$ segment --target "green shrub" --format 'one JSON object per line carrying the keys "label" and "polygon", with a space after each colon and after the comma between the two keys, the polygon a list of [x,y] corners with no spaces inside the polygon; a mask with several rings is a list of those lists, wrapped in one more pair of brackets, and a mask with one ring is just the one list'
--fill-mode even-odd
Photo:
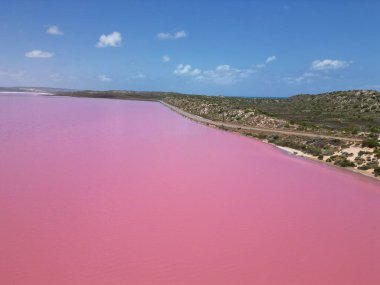
{"label": "green shrub", "polygon": [[367,162],[367,166],[370,168],[373,168],[374,169],[379,166],[379,165],[378,161],[369,161],[371,162]]}
{"label": "green shrub", "polygon": [[259,134],[256,136],[260,139],[266,139],[267,137],[267,135],[265,134]]}
{"label": "green shrub", "polygon": [[358,134],[359,130],[356,128],[351,130],[351,134],[356,135],[354,134]]}
{"label": "green shrub", "polygon": [[378,127],[372,126],[370,130],[372,133],[379,133],[380,131],[380,129]]}
{"label": "green shrub", "polygon": [[359,166],[358,169],[362,170],[366,170],[371,169],[366,165],[362,165],[364,166]]}
{"label": "green shrub", "polygon": [[375,139],[370,138],[370,139],[365,140],[362,142],[362,146],[364,147],[375,148],[373,147],[378,147],[379,145],[378,141]]}
{"label": "green shrub", "polygon": [[339,157],[341,158],[336,159],[334,163],[336,165],[343,167],[354,167],[355,165],[355,163],[351,161],[344,157]]}
{"label": "green shrub", "polygon": [[358,165],[362,165],[365,161],[365,159],[360,156],[358,156],[354,159],[355,161]]}

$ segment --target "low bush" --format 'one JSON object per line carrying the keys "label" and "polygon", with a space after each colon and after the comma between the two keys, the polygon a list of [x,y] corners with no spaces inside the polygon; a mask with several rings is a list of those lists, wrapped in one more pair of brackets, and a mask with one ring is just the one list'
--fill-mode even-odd
{"label": "low bush", "polygon": [[364,147],[375,148],[373,147],[378,147],[379,145],[378,141],[376,139],[370,138],[368,139],[367,139],[362,142],[362,146]]}
{"label": "low bush", "polygon": [[335,160],[334,164],[342,167],[354,167],[355,165],[355,163],[351,161],[344,157],[339,157],[339,158]]}
{"label": "low bush", "polygon": [[359,166],[358,169],[362,170],[366,170],[371,169],[366,165],[362,165],[364,166]]}
{"label": "low bush", "polygon": [[365,161],[365,159],[361,158],[363,157],[358,156],[354,159],[355,161],[358,165],[362,165]]}
{"label": "low bush", "polygon": [[380,158],[380,149],[376,148],[378,149],[376,149],[373,151],[374,155],[376,158]]}

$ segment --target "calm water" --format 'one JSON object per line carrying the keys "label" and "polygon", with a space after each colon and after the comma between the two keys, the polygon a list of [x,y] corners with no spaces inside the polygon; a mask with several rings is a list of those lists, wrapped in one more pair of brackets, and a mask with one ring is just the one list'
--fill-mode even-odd
{"label": "calm water", "polygon": [[270,146],[245,137],[224,132],[193,123],[157,103],[112,100],[44,97],[12,94],[0,96],[0,285],[83,285],[132,284],[214,285],[264,284],[268,285],[329,284],[380,284],[380,185],[366,178],[287,155]]}

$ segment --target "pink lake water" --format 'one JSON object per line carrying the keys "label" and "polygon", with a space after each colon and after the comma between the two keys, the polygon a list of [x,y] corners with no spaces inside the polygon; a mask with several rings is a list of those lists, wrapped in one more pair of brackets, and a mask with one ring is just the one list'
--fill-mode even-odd
{"label": "pink lake water", "polygon": [[380,184],[368,178],[288,155],[273,147],[255,140],[200,125],[178,115],[158,103],[96,99],[63,98],[10,94],[0,96],[0,285],[101,285],[114,284],[233,285],[246,284],[285,285],[312,284],[321,285],[380,284]]}

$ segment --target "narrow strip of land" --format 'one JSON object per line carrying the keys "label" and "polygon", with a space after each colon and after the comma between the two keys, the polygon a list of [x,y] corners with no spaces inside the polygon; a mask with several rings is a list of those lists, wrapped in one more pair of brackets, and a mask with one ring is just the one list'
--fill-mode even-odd
{"label": "narrow strip of land", "polygon": [[293,131],[274,129],[258,127],[251,127],[247,126],[228,123],[215,121],[211,120],[195,115],[194,115],[160,100],[157,101],[174,111],[188,118],[200,123],[214,125],[220,127],[222,127],[239,130],[245,130],[266,133],[273,133],[287,135],[291,135],[305,137],[311,137],[327,139],[336,139],[349,142],[362,142],[362,139],[356,138],[350,138],[346,137],[325,135],[321,134],[309,133]]}

